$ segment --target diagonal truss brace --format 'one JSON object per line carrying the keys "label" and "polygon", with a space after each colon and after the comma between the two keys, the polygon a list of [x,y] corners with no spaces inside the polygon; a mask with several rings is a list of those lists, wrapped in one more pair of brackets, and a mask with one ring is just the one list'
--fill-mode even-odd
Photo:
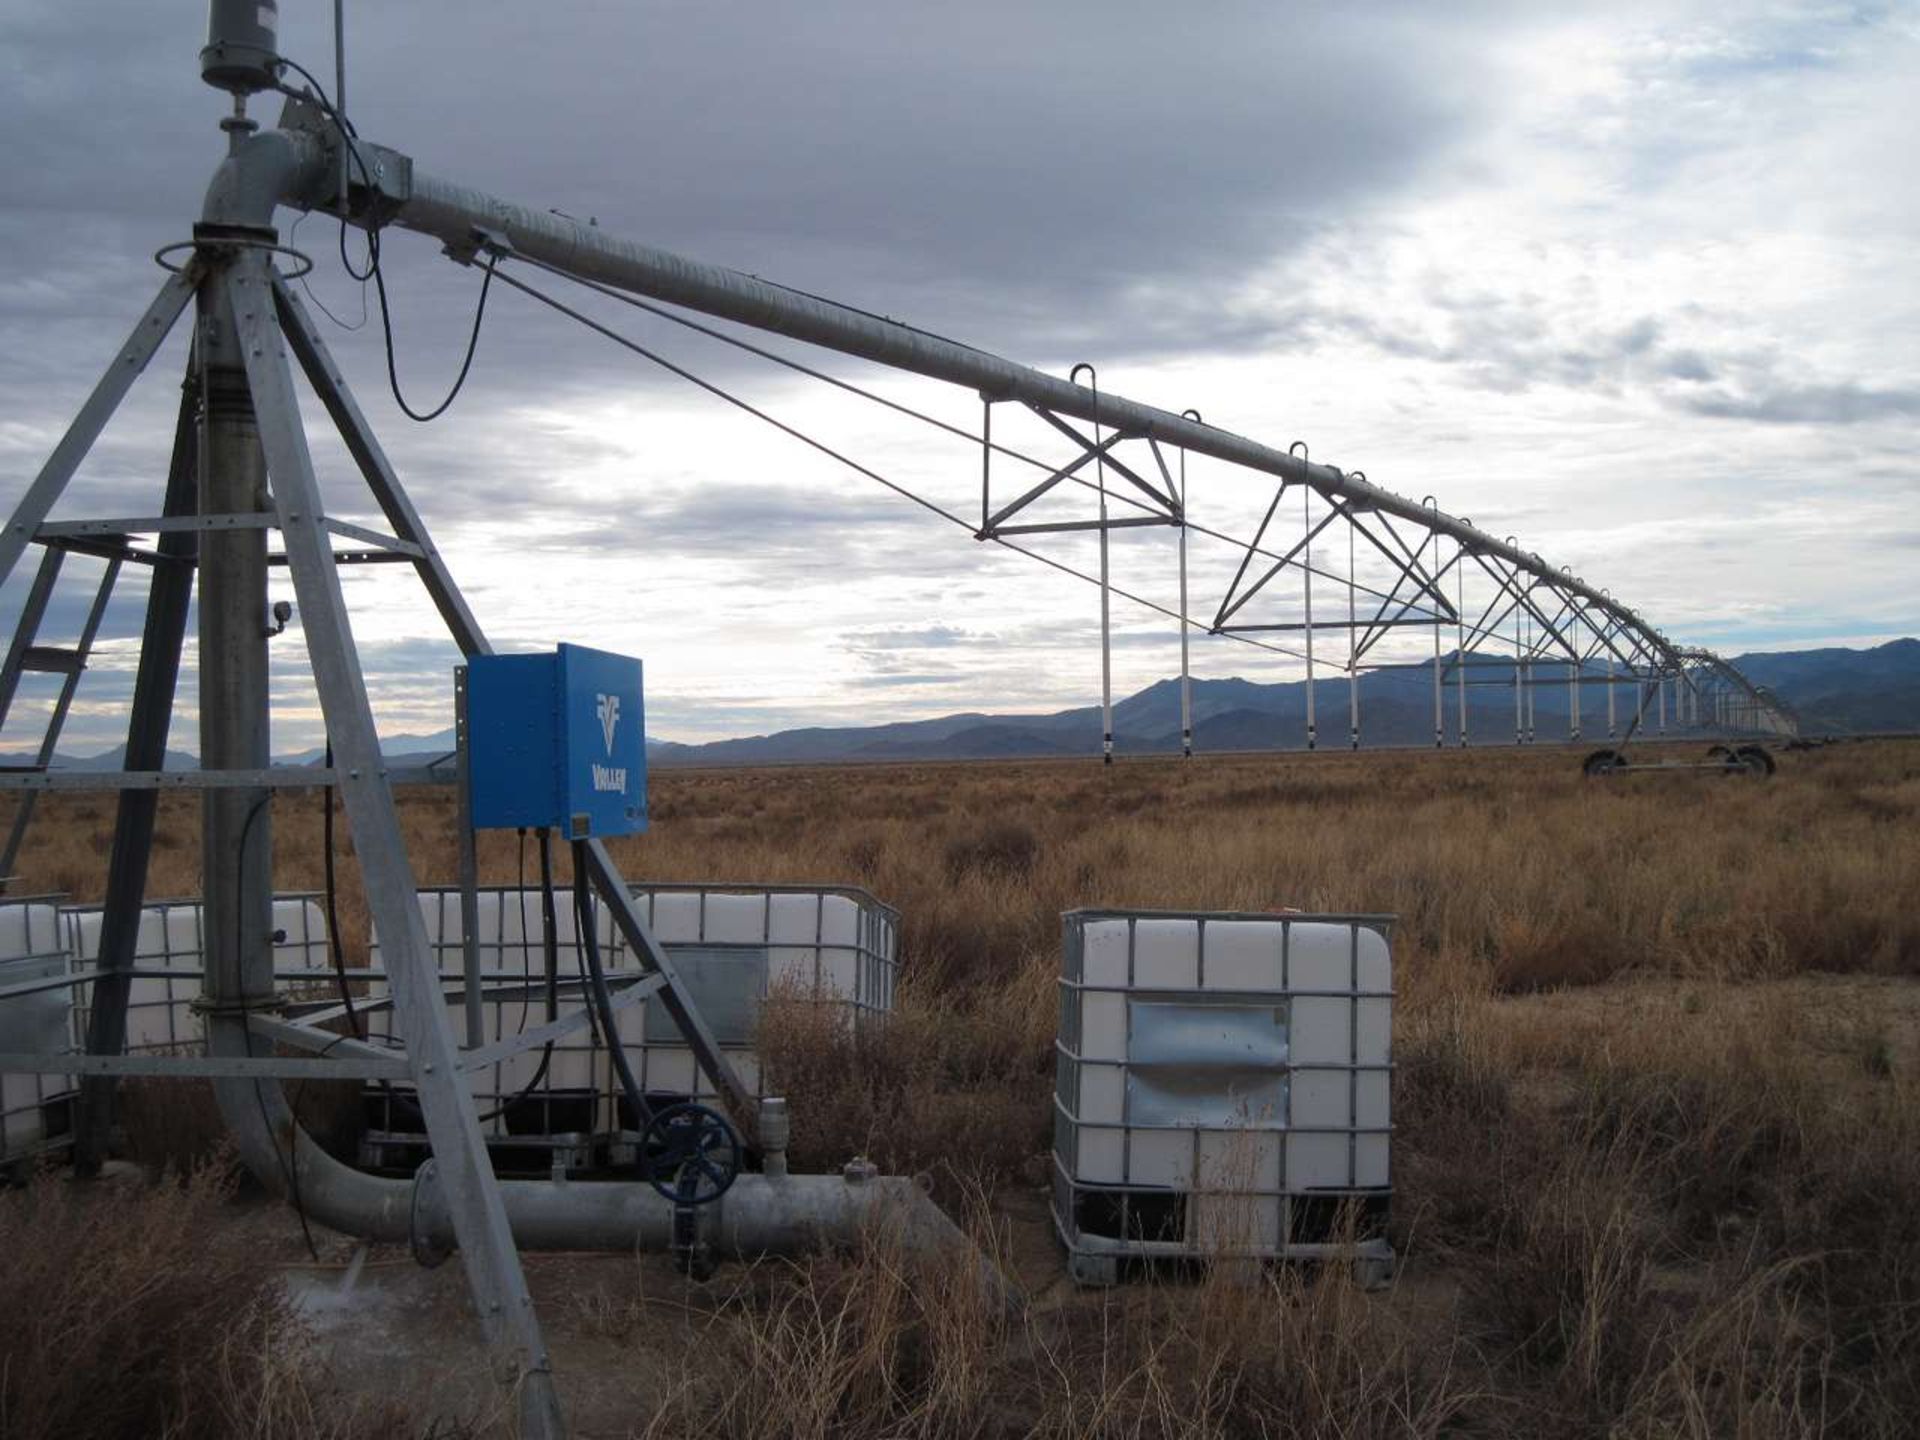
{"label": "diagonal truss brace", "polygon": [[316,689],[340,772],[339,785],[360,863],[370,915],[384,943],[396,1014],[467,1275],[483,1327],[495,1351],[509,1356],[522,1386],[557,1417],[557,1402],[550,1405],[551,1369],[474,1106],[458,1071],[458,1056],[392,790],[382,773],[380,746],[324,518],[324,505],[310,456],[276,311],[272,271],[263,255],[253,251],[232,261],[224,280],[271,485],[271,498],[285,545]]}
{"label": "diagonal truss brace", "polygon": [[[1239,634],[1282,629],[1299,629],[1302,625],[1230,624],[1230,620],[1289,566],[1298,562],[1303,570],[1310,568],[1303,559],[1313,544],[1336,520],[1344,520],[1394,567],[1395,578],[1392,588],[1384,592],[1370,586],[1356,586],[1381,603],[1368,627],[1449,623],[1457,618],[1453,602],[1446,597],[1441,582],[1451,565],[1431,575],[1396,532],[1391,532],[1398,549],[1389,546],[1360,517],[1363,511],[1343,496],[1322,495],[1329,505],[1328,513],[1306,528],[1305,533],[1247,587],[1240,586],[1266,535],[1289,484],[1283,480],[1246,549],[1208,630],[1214,634]],[[1410,618],[1423,595],[1431,606],[1426,612]],[[1414,583],[1413,593],[1403,601],[1399,591],[1411,579]],[[1352,577],[1327,576],[1337,584],[1352,584]],[[1397,604],[1401,607],[1391,618],[1387,612]]]}
{"label": "diagonal truss brace", "polygon": [[[1026,408],[1078,446],[1077,455],[996,511],[991,505],[991,399],[987,399],[982,438],[982,520],[974,538],[983,541],[1016,535],[1180,525],[1184,521],[1184,507],[1169,476],[1157,444],[1148,437],[1166,488],[1157,487],[1112,452],[1119,444],[1134,437],[1119,429],[1097,440],[1041,406],[1027,403]],[[1006,523],[1089,465],[1097,462],[1103,474],[1110,469],[1142,494],[1148,514],[1084,521],[1034,522],[1013,525]]]}

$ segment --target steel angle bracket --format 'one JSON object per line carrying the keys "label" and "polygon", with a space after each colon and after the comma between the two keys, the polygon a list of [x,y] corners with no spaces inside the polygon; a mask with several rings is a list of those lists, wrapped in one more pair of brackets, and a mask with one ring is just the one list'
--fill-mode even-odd
{"label": "steel angle bracket", "polygon": [[[413,160],[406,154],[358,137],[348,139],[334,118],[315,98],[294,94],[287,97],[279,119],[279,129],[314,136],[329,154],[324,187],[305,194],[286,197],[289,201],[375,230],[392,220],[413,196]],[[337,182],[344,175],[346,189],[343,197]]]}

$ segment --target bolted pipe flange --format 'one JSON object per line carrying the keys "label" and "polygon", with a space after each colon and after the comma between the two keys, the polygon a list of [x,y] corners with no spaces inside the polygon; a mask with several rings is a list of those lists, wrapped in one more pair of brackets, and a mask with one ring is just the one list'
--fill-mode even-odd
{"label": "bolted pipe flange", "polygon": [[432,1239],[428,1233],[430,1221],[429,1208],[438,1206],[438,1176],[436,1160],[430,1156],[416,1170],[410,1189],[408,1216],[408,1241],[410,1253],[417,1264],[426,1269],[436,1268],[449,1258],[451,1250]]}
{"label": "bolted pipe flange", "polygon": [[856,1157],[843,1167],[842,1176],[847,1185],[859,1185],[869,1183],[878,1177],[879,1171],[877,1166],[864,1157]]}

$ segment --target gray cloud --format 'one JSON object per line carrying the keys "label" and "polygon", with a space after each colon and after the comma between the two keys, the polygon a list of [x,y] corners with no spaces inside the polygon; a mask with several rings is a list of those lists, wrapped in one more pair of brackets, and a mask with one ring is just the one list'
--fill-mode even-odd
{"label": "gray cloud", "polygon": [[[669,0],[561,14],[447,3],[349,7],[350,107],[364,133],[413,153],[425,168],[679,249],[1024,353],[1125,346],[1141,320],[1129,295],[1186,294],[1185,334],[1153,337],[1189,347],[1214,345],[1236,277],[1308,237],[1314,217],[1403,183],[1470,124],[1480,59],[1470,15],[1438,28],[1415,5],[1374,7],[1364,16],[1240,0],[1198,22],[1179,10],[1148,3],[903,7],[872,0],[823,8],[696,6]],[[143,260],[159,244],[186,238],[205,178],[220,153],[219,98],[193,77],[205,6],[187,1],[117,9],[109,25],[66,4],[16,4],[0,52],[15,82],[0,92],[7,211],[0,225],[14,277],[0,295],[5,315],[48,321],[41,372],[80,365],[108,318],[131,314],[160,277]],[[399,235],[388,246],[406,382],[430,392],[466,322],[475,281]],[[557,322],[534,323],[519,301],[510,352],[487,347],[475,390],[497,395],[531,378],[560,387],[605,361]],[[282,48],[330,79],[324,7],[286,7]],[[323,264],[314,283],[338,312],[359,313],[332,257],[332,222],[312,219],[299,237]],[[337,341],[351,374],[376,378],[375,325]]]}
{"label": "gray cloud", "polygon": [[1920,387],[1877,388],[1850,382],[1827,384],[1798,383],[1761,376],[1730,389],[1719,389],[1682,398],[1683,407],[1703,416],[1780,423],[1847,424],[1920,415]]}
{"label": "gray cloud", "polygon": [[[1455,368],[1474,387],[1512,395],[1545,385],[1614,397],[1642,391],[1672,409],[1705,417],[1765,422],[1846,425],[1920,414],[1920,387],[1819,379],[1771,348],[1733,342],[1717,349],[1706,343],[1668,344],[1665,321],[1644,315],[1623,326],[1588,326],[1533,296],[1438,288],[1428,298],[1445,322],[1425,332],[1399,327],[1375,314],[1341,309],[1295,311],[1294,320],[1305,332],[1358,340],[1386,354]],[[1695,330],[1706,316],[1687,316]]]}
{"label": "gray cloud", "polygon": [[852,677],[847,683],[864,688],[977,685],[980,677],[974,672],[906,672]]}
{"label": "gray cloud", "polygon": [[956,647],[975,643],[991,637],[970,630],[944,625],[935,625],[921,628],[893,628],[852,632],[846,639],[847,647],[861,651],[918,650]]}
{"label": "gray cloud", "polygon": [[[1340,267],[1340,294],[1365,296],[1376,279],[1352,236],[1393,229],[1396,205],[1431,197],[1513,139],[1505,57],[1525,48],[1537,16],[1522,7],[1230,3],[1201,12],[1137,0],[1034,5],[745,7],[658,0],[618,7],[422,3],[349,6],[352,108],[364,132],[415,154],[425,168],[705,259],[732,264],[1063,370],[1070,361],[1258,356],[1273,366],[1343,348],[1422,361],[1439,371],[1381,405],[1425,451],[1484,444],[1485,395],[1558,388],[1576,397],[1651,399],[1676,435],[1724,435],[1735,425],[1849,425],[1847,474],[1911,487],[1909,460],[1865,431],[1920,411],[1909,377],[1804,360],[1800,334],[1766,335],[1752,317],[1695,312],[1587,316],[1573,300],[1452,254],[1418,307],[1331,301],[1285,279],[1290,257]],[[838,648],[861,686],[945,686],[952,653],[1011,646],[1031,659],[1088,641],[1085,620],[1001,623],[1043,575],[1001,551],[966,544],[896,497],[824,487],[818,502],[729,459],[745,419],[716,406],[699,450],[652,436],[648,418],[685,405],[684,384],[498,286],[468,390],[445,423],[413,427],[389,401],[378,322],[328,337],[426,518],[445,544],[511,537],[531,565],[564,566],[571,555],[687,558],[752,577],[722,597],[743,631],[806,605],[807,587],[892,576],[884,613],[900,623],[853,632]],[[221,142],[221,100],[194,79],[202,0],[113,7],[110,19],[55,0],[14,0],[0,37],[1,194],[0,475],[30,476],[160,280],[146,256],[185,235]],[[1727,141],[1726,124],[1687,126],[1694,72],[1722,88],[1832,67],[1826,32],[1871,16],[1763,22],[1741,13],[1723,24],[1761,37],[1675,64],[1681,40],[1633,42],[1651,67],[1621,104],[1645,118],[1609,204],[1625,210]],[[387,249],[401,379],[414,403],[437,401],[456,368],[479,282],[415,237],[392,234]],[[125,513],[156,508],[185,336],[177,336],[76,481],[66,513]],[[758,398],[771,387],[759,363],[592,296],[594,314]],[[367,650],[379,693],[397,705],[439,703],[450,649]],[[320,262],[314,293],[351,320],[364,299],[339,272],[332,221],[310,216],[293,237]],[[326,5],[285,6],[285,49],[330,77]],[[674,711],[713,726],[792,716],[788,701],[707,695]],[[608,474],[609,443],[570,418],[628,404],[630,473]],[[321,435],[315,449],[337,513],[369,519],[338,447]],[[530,631],[564,622],[513,610],[514,573],[480,565],[470,589]],[[1449,490],[1441,496],[1502,529],[1562,513]],[[1612,99],[1553,142],[1559,154],[1606,152]],[[1750,441],[1741,474],[1805,472],[1805,459]],[[856,454],[880,450],[917,481],[935,469],[919,452],[863,437]],[[1579,228],[1578,212],[1532,172],[1545,216]],[[109,614],[109,635],[132,633],[124,601]],[[19,576],[0,595],[0,614],[18,605]],[[964,613],[966,628],[919,622]],[[1122,630],[1121,646],[1164,643]]]}

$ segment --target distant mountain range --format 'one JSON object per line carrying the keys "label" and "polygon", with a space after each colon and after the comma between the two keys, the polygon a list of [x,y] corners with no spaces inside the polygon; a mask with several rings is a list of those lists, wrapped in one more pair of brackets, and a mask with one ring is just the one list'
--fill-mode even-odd
{"label": "distant mountain range", "polygon": [[[1080,756],[1100,753],[1101,720],[1097,705],[1049,713],[1028,715],[969,712],[928,720],[855,727],[801,729],[695,745],[654,742],[649,749],[655,764],[704,765],[884,760]],[[1920,640],[1908,638],[1865,650],[1840,649],[1748,654],[1733,660],[1744,673],[1795,708],[1808,735],[1920,729]],[[1306,682],[1266,683],[1234,679],[1194,679],[1190,685],[1196,751],[1305,748]],[[1431,668],[1413,667],[1363,673],[1358,683],[1361,739],[1366,746],[1431,745],[1433,736]],[[1119,753],[1176,753],[1180,746],[1180,697],[1178,680],[1168,678],[1114,704],[1115,747]],[[1511,674],[1489,667],[1487,681],[1468,686],[1468,734],[1488,741],[1511,740],[1515,729]],[[1339,749],[1349,743],[1349,689],[1344,675],[1330,670],[1315,686],[1316,729],[1320,746]],[[1533,692],[1534,731],[1543,739],[1563,739],[1568,733],[1568,686],[1537,684]],[[1605,691],[1592,684],[1582,687],[1582,734],[1595,739],[1606,736]],[[1450,681],[1444,698],[1449,741],[1457,727],[1457,693]],[[1634,702],[1622,686],[1615,702],[1623,731]],[[1557,679],[1563,669],[1544,665],[1537,674]]]}
{"label": "distant mountain range", "polygon": [[1808,734],[1920,730],[1920,640],[1906,638],[1865,650],[1837,648],[1745,654],[1732,661],[1754,684],[1771,690],[1796,709]]}
{"label": "distant mountain range", "polygon": [[[812,727],[698,745],[648,739],[649,760],[659,766],[707,766],[818,762],[1084,756],[1099,754],[1101,726],[1097,705],[1040,714],[963,713],[932,719],[853,727]],[[1920,639],[1907,638],[1864,650],[1838,648],[1745,654],[1732,660],[1755,684],[1770,689],[1796,710],[1808,735],[1920,730]],[[1233,677],[1190,682],[1196,751],[1299,749],[1305,745],[1306,689],[1305,681],[1268,684]],[[1413,667],[1375,671],[1359,677],[1361,739],[1366,747],[1430,745],[1433,739],[1431,669]],[[1166,679],[1115,702],[1115,749],[1122,754],[1178,752],[1180,741],[1180,699],[1178,679]],[[1510,673],[1489,666],[1486,681],[1468,686],[1469,736],[1493,743],[1513,738],[1514,706]],[[1322,748],[1342,748],[1348,744],[1348,684],[1343,674],[1330,670],[1315,686],[1317,734]],[[1543,740],[1567,737],[1569,686],[1549,682],[1533,688],[1535,733]],[[451,754],[452,729],[431,734],[389,737],[385,746],[389,761],[419,765]],[[1606,735],[1604,691],[1589,684],[1582,688],[1582,734],[1597,741]],[[118,768],[121,749],[97,755],[56,759],[66,768]],[[1445,696],[1449,741],[1455,737],[1457,692],[1449,682]],[[317,749],[279,758],[282,764],[318,764],[324,753]],[[1624,685],[1616,698],[1620,726],[1630,719],[1632,702]],[[167,769],[194,768],[194,756],[169,750]],[[1542,666],[1540,674],[1557,679],[1560,667]],[[24,757],[0,756],[0,763],[20,763]]]}

